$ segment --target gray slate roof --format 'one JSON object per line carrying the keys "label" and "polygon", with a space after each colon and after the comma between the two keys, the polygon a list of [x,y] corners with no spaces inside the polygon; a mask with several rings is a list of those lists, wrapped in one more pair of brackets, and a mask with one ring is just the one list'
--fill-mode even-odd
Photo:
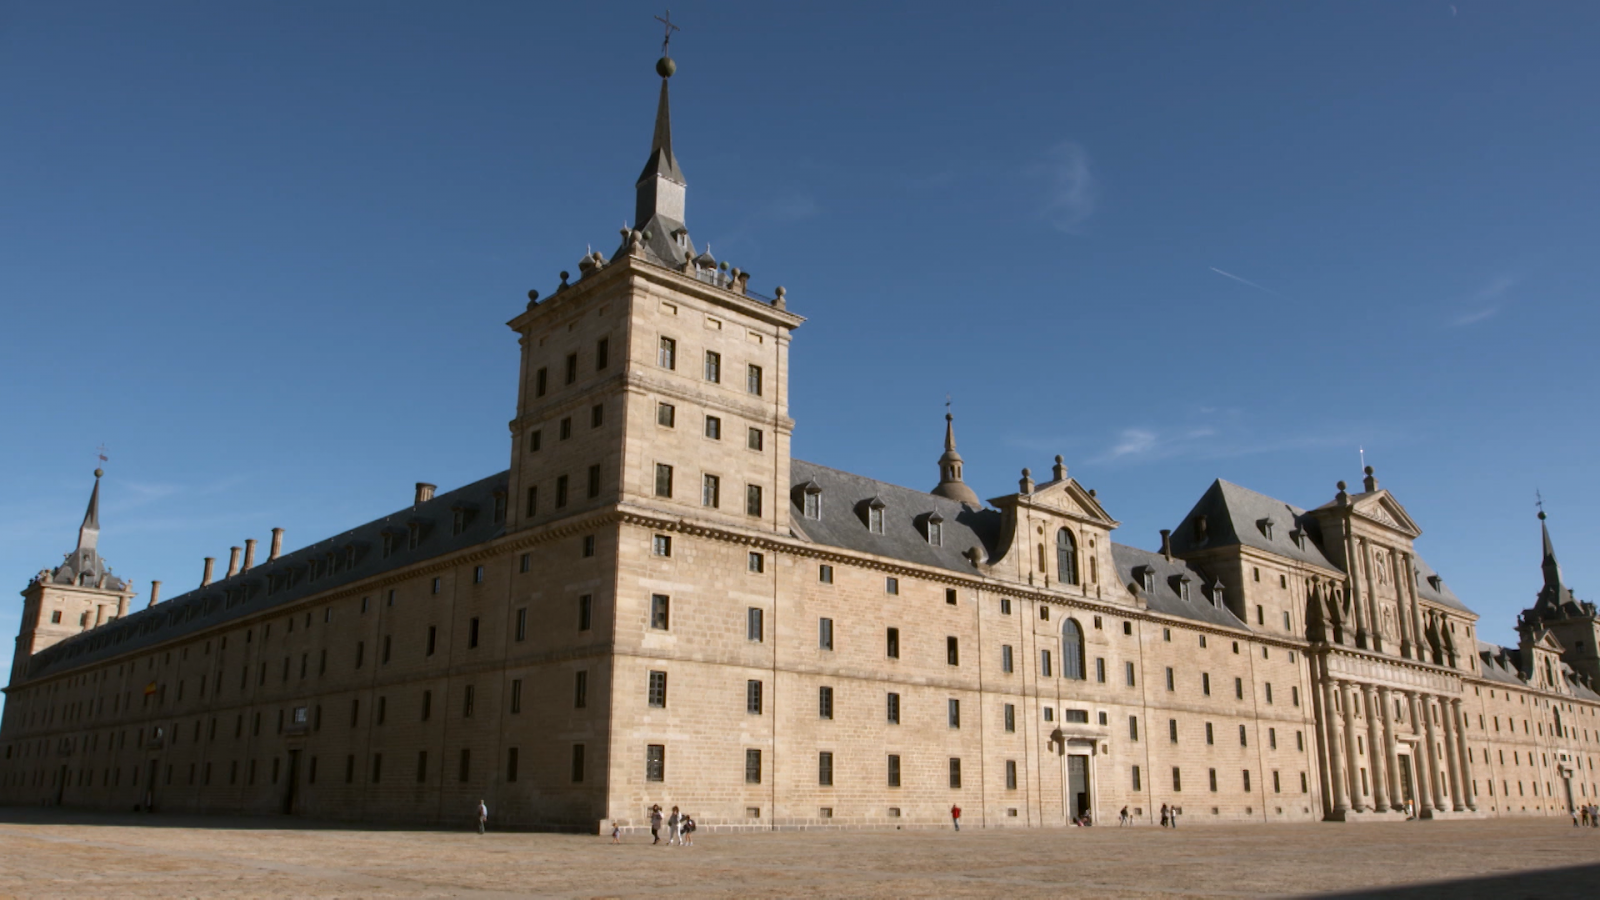
{"label": "gray slate roof", "polygon": [[[293,603],[305,597],[492,540],[504,533],[504,523],[494,521],[496,494],[507,490],[508,472],[502,472],[308,546],[234,576],[217,581],[66,640],[37,654],[29,663],[29,677],[39,677],[94,661],[152,646],[229,621]],[[419,542],[416,550],[407,550],[408,526],[419,522]],[[394,533],[394,551],[385,559],[382,553],[384,531]],[[453,534],[456,507],[468,511],[462,532]],[[292,581],[268,592],[268,578],[281,580],[292,575]],[[345,565],[347,546],[355,549],[354,565]],[[307,576],[314,560],[320,569],[316,579]],[[335,560],[331,573],[325,569],[330,552]]]}
{"label": "gray slate roof", "polygon": [[[1530,682],[1523,678],[1518,669],[1518,662],[1521,654],[1518,648],[1509,648],[1479,640],[1477,644],[1481,672],[1485,679],[1524,689],[1536,689]],[[1600,701],[1600,694],[1576,679],[1570,666],[1563,662],[1558,664],[1572,696],[1591,701]]]}
{"label": "gray slate roof", "polygon": [[[1224,606],[1214,604],[1210,593],[1211,579],[1197,566],[1176,558],[1169,561],[1160,553],[1114,543],[1111,547],[1118,578],[1123,585],[1135,584],[1137,594],[1144,597],[1151,611],[1186,618],[1224,627],[1248,630],[1248,626]],[[1144,590],[1139,570],[1150,568],[1155,576],[1153,590]],[[1190,578],[1190,600],[1182,599],[1179,578]]]}
{"label": "gray slate roof", "polygon": [[[1219,478],[1207,490],[1174,531],[1172,542],[1175,554],[1187,554],[1215,547],[1243,545],[1332,570],[1339,570],[1322,551],[1320,527],[1302,509]],[[1207,536],[1204,542],[1196,542],[1194,521],[1201,514],[1207,517]],[[1304,529],[1308,536],[1303,548],[1296,544],[1290,532],[1297,528]],[[1268,538],[1259,523],[1264,519],[1270,519],[1274,525],[1272,537]]]}

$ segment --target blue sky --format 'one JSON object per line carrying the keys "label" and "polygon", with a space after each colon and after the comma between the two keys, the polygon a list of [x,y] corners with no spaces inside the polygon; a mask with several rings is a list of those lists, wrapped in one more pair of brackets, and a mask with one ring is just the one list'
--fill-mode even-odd
{"label": "blue sky", "polygon": [[[1120,541],[1151,548],[1218,476],[1307,507],[1331,500],[1336,480],[1360,481],[1358,447],[1426,531],[1418,547],[1501,642],[1540,584],[1534,490],[1543,490],[1568,581],[1585,599],[1600,595],[1596,480],[1597,178],[1600,7],[1590,3],[707,4],[678,1],[673,116],[693,235],[809,318],[792,347],[796,456],[923,489],[935,483],[945,395],[952,394],[967,477],[983,497],[1013,492],[1021,466],[1045,473],[1057,452],[1121,522]],[[518,347],[503,323],[588,249],[613,249],[649,142],[659,41],[655,4],[9,3],[0,26],[0,409],[7,488],[0,496],[0,576],[16,590],[73,546],[99,444],[109,445],[101,551],[143,593],[159,578],[168,597],[197,585],[202,559],[282,525],[293,548],[408,505],[414,480],[455,487],[506,466]],[[0,632],[14,633],[20,598],[0,603]]]}

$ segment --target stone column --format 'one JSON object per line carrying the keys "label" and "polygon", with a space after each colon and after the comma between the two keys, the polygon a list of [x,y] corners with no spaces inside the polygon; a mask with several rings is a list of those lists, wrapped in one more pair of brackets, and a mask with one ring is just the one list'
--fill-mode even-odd
{"label": "stone column", "polygon": [[1387,786],[1386,746],[1381,733],[1379,718],[1375,713],[1375,687],[1369,684],[1362,684],[1360,688],[1365,708],[1367,732],[1367,765],[1372,781],[1372,808],[1377,811],[1385,811],[1390,807]]}
{"label": "stone column", "polygon": [[1348,577],[1352,611],[1356,624],[1354,646],[1365,649],[1370,648],[1370,621],[1366,614],[1365,596],[1360,584],[1364,567],[1356,540],[1349,532],[1350,523],[1346,520],[1346,551],[1348,570]]}
{"label": "stone column", "polygon": [[1404,577],[1403,555],[1398,550],[1390,554],[1391,568],[1396,595],[1397,613],[1397,624],[1399,633],[1400,655],[1404,658],[1415,658],[1415,641],[1410,628],[1410,608],[1407,583]]}
{"label": "stone column", "polygon": [[1430,791],[1434,808],[1440,811],[1446,810],[1443,794],[1444,780],[1443,773],[1439,767],[1436,749],[1437,734],[1432,714],[1432,698],[1422,694],[1421,701],[1427,746],[1426,755],[1428,759],[1430,772]]}
{"label": "stone column", "polygon": [[1350,808],[1349,796],[1344,783],[1344,762],[1339,743],[1334,683],[1326,671],[1326,659],[1324,659],[1320,689],[1323,696],[1323,720],[1320,724],[1327,750],[1329,773],[1332,784],[1332,798],[1334,811],[1341,814]]}
{"label": "stone column", "polygon": [[1346,768],[1350,785],[1351,809],[1358,812],[1365,811],[1368,807],[1361,790],[1359,767],[1360,758],[1358,754],[1355,727],[1355,699],[1357,695],[1353,683],[1346,681],[1339,681],[1339,687],[1343,703]]}
{"label": "stone column", "polygon": [[1464,720],[1461,713],[1461,699],[1450,699],[1449,707],[1456,726],[1457,744],[1462,786],[1462,795],[1459,801],[1472,811],[1477,811],[1476,794],[1472,779],[1471,754],[1466,741],[1466,729],[1462,724]]}
{"label": "stone column", "polygon": [[1382,709],[1382,721],[1384,756],[1384,764],[1389,796],[1389,805],[1391,809],[1403,809],[1404,801],[1404,793],[1399,780],[1397,744],[1394,727],[1391,690],[1385,686],[1377,689],[1379,703]]}
{"label": "stone column", "polygon": [[[1370,543],[1365,539],[1359,539],[1361,558],[1362,576],[1365,580],[1367,615],[1369,626],[1369,637],[1368,648],[1376,652],[1382,652],[1384,648],[1373,567],[1373,553]],[[1374,797],[1378,796],[1374,791]]]}
{"label": "stone column", "polygon": [[1431,752],[1427,746],[1427,737],[1423,718],[1425,711],[1419,695],[1414,692],[1406,691],[1405,695],[1412,725],[1418,739],[1414,744],[1413,762],[1417,810],[1419,816],[1433,808],[1432,797]]}
{"label": "stone column", "polygon": [[1422,625],[1419,599],[1416,590],[1416,574],[1415,563],[1410,554],[1406,554],[1404,559],[1406,596],[1409,598],[1411,626],[1413,637],[1414,659],[1425,660],[1427,644]]}
{"label": "stone column", "polygon": [[1448,774],[1452,803],[1454,811],[1466,811],[1461,782],[1459,758],[1460,739],[1459,724],[1452,712],[1448,700],[1440,696],[1438,700],[1441,713],[1442,730],[1444,739],[1445,767]]}

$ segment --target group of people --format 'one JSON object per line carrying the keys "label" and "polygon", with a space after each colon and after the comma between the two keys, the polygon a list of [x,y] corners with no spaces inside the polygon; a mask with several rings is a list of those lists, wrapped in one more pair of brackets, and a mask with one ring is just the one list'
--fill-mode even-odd
{"label": "group of people", "polygon": [[1178,821],[1182,812],[1181,807],[1163,804],[1160,810],[1160,826],[1174,828],[1178,827]]}
{"label": "group of people", "polygon": [[1585,804],[1573,812],[1573,823],[1575,827],[1600,827],[1600,804]]}
{"label": "group of people", "polygon": [[[661,828],[664,821],[668,832],[667,845],[693,846],[693,834],[698,828],[692,817],[685,813],[681,813],[678,806],[673,806],[669,815],[664,818],[662,807],[658,804],[653,804],[650,810],[650,825],[653,838],[652,845],[661,843]],[[614,826],[612,837],[614,843],[620,843],[620,827]]]}

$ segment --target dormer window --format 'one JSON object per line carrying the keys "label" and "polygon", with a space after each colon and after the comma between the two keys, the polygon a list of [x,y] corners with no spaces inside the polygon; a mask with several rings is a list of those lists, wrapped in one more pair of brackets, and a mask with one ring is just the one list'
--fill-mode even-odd
{"label": "dormer window", "polygon": [[921,522],[924,534],[930,546],[942,546],[942,527],[944,519],[938,512],[933,512],[923,516]]}
{"label": "dormer window", "polygon": [[408,550],[413,550],[417,549],[420,539],[420,523],[413,521],[408,524]]}
{"label": "dormer window", "polygon": [[1436,574],[1432,574],[1427,577],[1427,581],[1433,590],[1437,591],[1441,590],[1442,584],[1442,578]]}
{"label": "dormer window", "polygon": [[877,534],[884,534],[884,514],[885,506],[880,502],[875,502],[868,507],[868,527],[871,532]]}
{"label": "dormer window", "polygon": [[345,550],[345,566],[346,570],[353,568],[355,564],[356,552],[354,545],[346,545]]}
{"label": "dormer window", "polygon": [[1295,545],[1301,550],[1305,549],[1306,532],[1300,528],[1295,528],[1290,532],[1290,536]]}
{"label": "dormer window", "polygon": [[1212,584],[1210,597],[1211,601],[1215,607],[1220,608],[1224,605],[1224,583],[1219,579]]}
{"label": "dormer window", "polygon": [[1146,565],[1137,568],[1135,574],[1141,587],[1145,592],[1149,593],[1154,591],[1155,579],[1155,574],[1153,566]]}
{"label": "dormer window", "polygon": [[1182,600],[1187,601],[1191,600],[1191,579],[1186,576],[1179,578],[1179,593]]}
{"label": "dormer window", "polygon": [[1272,540],[1274,536],[1274,522],[1269,518],[1264,518],[1257,521],[1258,527],[1267,540]]}
{"label": "dormer window", "polygon": [[394,535],[388,531],[382,533],[382,558],[388,558],[393,550],[393,541]]}
{"label": "dormer window", "polygon": [[465,527],[466,517],[466,513],[464,509],[458,507],[453,510],[452,534],[457,535],[461,534]]}
{"label": "dormer window", "polygon": [[507,497],[505,491],[494,491],[494,505],[493,520],[496,524],[505,522],[507,508]]}

